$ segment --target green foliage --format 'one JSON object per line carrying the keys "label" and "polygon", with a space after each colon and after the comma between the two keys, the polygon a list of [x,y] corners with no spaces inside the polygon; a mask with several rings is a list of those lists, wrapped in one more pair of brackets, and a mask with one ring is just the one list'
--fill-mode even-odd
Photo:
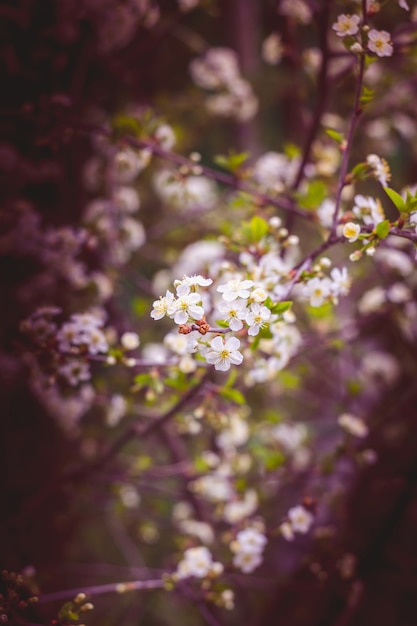
{"label": "green foliage", "polygon": [[76,624],[80,622],[81,618],[81,608],[79,604],[77,605],[74,601],[69,601],[64,604],[59,611],[58,615],[60,622],[65,623]]}
{"label": "green foliage", "polygon": [[259,216],[255,215],[249,222],[243,222],[242,226],[240,231],[244,240],[250,244],[257,244],[268,234],[269,230],[269,225],[266,220]]}
{"label": "green foliage", "polygon": [[256,459],[264,466],[267,471],[273,471],[281,467],[285,460],[285,457],[281,451],[273,448],[269,448],[256,442],[251,445],[251,451]]}
{"label": "green foliage", "polygon": [[325,131],[328,136],[339,144],[341,144],[344,140],[344,139],[343,135],[339,132],[333,129],[327,128],[329,129],[325,129]]}
{"label": "green foliage", "polygon": [[407,188],[407,190],[405,199],[397,192],[391,188],[387,187],[384,187],[384,190],[397,209],[401,214],[405,214],[405,216],[417,210],[417,191],[413,196]]}
{"label": "green foliage", "polygon": [[279,374],[279,380],[282,385],[287,389],[291,390],[295,390],[299,388],[301,383],[300,377],[296,374],[288,370],[282,370]]}
{"label": "green foliage", "polygon": [[[361,95],[360,100],[360,104],[363,106],[369,103],[374,99],[375,95],[375,90],[369,88],[365,86],[363,86]],[[372,62],[376,59],[373,59],[373,57],[371,62]]]}
{"label": "green foliage", "polygon": [[245,152],[239,153],[235,153],[232,149],[228,155],[215,155],[213,159],[215,163],[225,169],[230,171],[235,174],[240,170],[242,165],[248,160],[249,154]]}
{"label": "green foliage", "polygon": [[143,124],[137,118],[130,116],[122,114],[117,114],[112,120],[112,129],[114,133],[117,137],[125,135],[130,135],[134,137],[140,137],[143,131]]}
{"label": "green foliage", "polygon": [[395,206],[400,212],[407,212],[406,205],[405,201],[399,193],[392,189],[384,186],[384,190]]}
{"label": "green foliage", "polygon": [[232,369],[224,386],[220,389],[219,394],[223,399],[228,400],[237,404],[242,405],[246,404],[246,400],[243,394],[238,390],[234,388],[238,375],[237,371]]}
{"label": "green foliage", "polygon": [[239,390],[225,387],[219,391],[220,396],[224,399],[229,400],[239,405],[244,405],[246,402],[245,396]]}
{"label": "green foliage", "polygon": [[360,162],[362,163],[357,164],[352,170],[350,175],[352,179],[352,180],[356,180],[358,181],[366,179],[368,175],[369,169],[368,165],[366,163]]}
{"label": "green foliage", "polygon": [[301,208],[308,209],[314,209],[318,207],[324,200],[328,195],[328,190],[326,185],[323,181],[315,180],[308,183],[307,190],[302,194],[296,194],[296,198]]}
{"label": "green foliage", "polygon": [[389,220],[384,220],[376,225],[375,231],[379,239],[385,239],[388,235],[390,231],[390,224]]}
{"label": "green foliage", "polygon": [[293,302],[291,301],[284,301],[276,303],[273,302],[269,296],[264,303],[265,306],[274,314],[282,315],[282,314],[291,309]]}
{"label": "green foliage", "polygon": [[333,313],[333,306],[330,302],[326,302],[318,307],[307,306],[306,309],[310,317],[318,319],[324,319],[330,317]]}

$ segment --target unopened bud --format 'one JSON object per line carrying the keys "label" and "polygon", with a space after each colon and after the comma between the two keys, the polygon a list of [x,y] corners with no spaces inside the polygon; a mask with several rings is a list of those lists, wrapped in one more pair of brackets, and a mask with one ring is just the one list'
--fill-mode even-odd
{"label": "unopened bud", "polygon": [[86,594],[84,593],[78,593],[74,600],[75,603],[80,604],[85,601],[86,597]]}

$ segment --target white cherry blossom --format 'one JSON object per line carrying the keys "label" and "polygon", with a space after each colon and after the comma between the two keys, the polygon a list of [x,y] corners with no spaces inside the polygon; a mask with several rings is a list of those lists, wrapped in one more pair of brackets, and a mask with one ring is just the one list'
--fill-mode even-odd
{"label": "white cherry blossom", "polygon": [[227,302],[231,302],[239,298],[247,299],[250,295],[250,288],[254,286],[254,282],[251,280],[242,280],[239,278],[229,280],[226,284],[219,285],[217,288],[217,291],[222,294],[223,299]]}
{"label": "white cherry blossom", "polygon": [[218,307],[219,311],[223,316],[224,321],[229,322],[229,328],[233,331],[238,331],[242,329],[243,325],[243,320],[245,320],[248,311],[247,306],[247,300],[235,300],[231,302],[227,302],[223,301],[219,303]]}
{"label": "white cherry blossom", "polygon": [[343,267],[344,268],[333,268],[330,273],[332,281],[331,290],[333,295],[337,297],[341,295],[347,295],[350,289],[351,284],[351,280],[348,274],[347,268]]}
{"label": "white cherry blossom", "polygon": [[313,515],[304,507],[301,505],[291,508],[288,512],[288,518],[294,531],[303,534],[307,533],[310,529],[313,523],[314,519]]}
{"label": "white cherry blossom", "polygon": [[390,33],[386,31],[378,31],[374,29],[371,29],[368,34],[368,49],[373,52],[380,57],[392,56],[393,52],[393,46]]}
{"label": "white cherry blossom", "polygon": [[353,214],[358,218],[362,219],[366,225],[374,224],[375,225],[383,221],[385,217],[380,200],[359,194],[354,197],[355,204],[352,210]]}
{"label": "white cherry blossom", "polygon": [[154,320],[158,320],[163,318],[164,316],[168,314],[168,310],[172,305],[174,301],[174,294],[167,289],[166,295],[153,302],[153,309],[150,315]]}
{"label": "white cherry blossom", "polygon": [[360,225],[356,224],[352,222],[347,222],[343,227],[343,236],[348,239],[349,242],[352,243],[356,241],[360,235],[361,229]]}
{"label": "white cherry blossom", "polygon": [[332,284],[329,278],[321,278],[315,277],[308,281],[308,283],[304,285],[303,290],[303,295],[310,299],[310,305],[313,307],[320,307],[326,300],[330,296]]}
{"label": "white cherry blossom", "polygon": [[233,552],[243,552],[250,553],[254,554],[262,552],[267,542],[265,535],[255,528],[249,527],[237,533],[236,539],[233,545]]}
{"label": "white cherry blossom", "polygon": [[239,569],[244,573],[250,573],[256,569],[262,562],[262,557],[260,553],[244,552],[238,552],[233,559],[233,565]]}
{"label": "white cherry blossom", "polygon": [[360,17],[358,15],[342,14],[337,17],[337,21],[332,25],[332,28],[335,32],[337,36],[342,37],[353,35],[357,34],[359,30]]}
{"label": "white cherry blossom", "polygon": [[168,315],[174,318],[174,322],[177,324],[186,324],[190,318],[196,320],[200,320],[204,315],[204,308],[198,304],[201,300],[201,296],[197,293],[190,293],[187,295],[183,295],[176,299],[174,299],[168,308]]}
{"label": "white cherry blossom", "polygon": [[248,335],[253,336],[258,335],[260,331],[266,324],[271,318],[271,311],[267,307],[257,303],[251,305],[250,311],[247,314],[246,321],[249,326]]}
{"label": "white cherry blossom", "polygon": [[184,553],[184,557],[178,565],[176,573],[177,577],[181,579],[189,577],[204,578],[212,571],[214,563],[210,551],[204,546],[188,548]]}
{"label": "white cherry blossom", "polygon": [[229,338],[225,343],[222,337],[218,336],[212,340],[210,345],[211,349],[207,353],[206,358],[207,362],[214,365],[215,369],[221,371],[225,371],[229,370],[231,364],[238,365],[242,363],[243,359],[243,355],[238,350],[240,346],[240,341],[234,337]]}

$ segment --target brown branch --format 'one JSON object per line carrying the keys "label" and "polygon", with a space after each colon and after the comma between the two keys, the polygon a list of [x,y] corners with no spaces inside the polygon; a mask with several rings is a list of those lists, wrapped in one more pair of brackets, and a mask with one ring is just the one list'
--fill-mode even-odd
{"label": "brown branch", "polygon": [[[177,153],[163,149],[155,140],[135,138],[129,135],[120,137],[119,141],[136,149],[146,149],[151,151],[155,155],[180,167],[184,167],[191,173],[198,168],[198,172],[206,177],[237,191],[242,191],[253,197],[260,205],[265,206],[270,205],[288,212],[293,213],[310,221],[314,219],[314,215],[309,211],[303,209],[295,205],[294,201],[285,197],[276,197],[260,191],[243,180],[232,174],[228,174],[204,165],[198,164],[194,161]],[[67,117],[59,118],[58,119],[68,131],[111,137],[112,131],[102,126],[84,123]]]}
{"label": "brown branch", "polygon": [[154,589],[163,588],[164,582],[159,579],[154,580],[142,580],[113,583],[78,588],[54,592],[44,594],[39,597],[39,603],[44,603],[57,601],[74,599],[78,594],[83,593],[89,596],[95,596],[110,593],[116,593],[120,594],[132,591]]}
{"label": "brown branch", "polygon": [[292,187],[293,191],[298,189],[304,177],[305,168],[310,158],[312,147],[320,127],[322,117],[325,110],[328,95],[327,84],[328,67],[330,58],[328,43],[329,5],[329,0],[325,0],[323,8],[317,15],[317,20],[319,32],[320,48],[322,56],[320,69],[317,84],[318,97],[313,118],[308,133],[301,162],[295,179]]}

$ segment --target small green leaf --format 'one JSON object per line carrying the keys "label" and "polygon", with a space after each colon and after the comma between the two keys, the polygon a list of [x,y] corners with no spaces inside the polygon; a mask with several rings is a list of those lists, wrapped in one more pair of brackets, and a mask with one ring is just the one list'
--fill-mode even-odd
{"label": "small green leaf", "polygon": [[365,55],[365,69],[367,69],[370,65],[378,60],[378,57],[376,56]]}
{"label": "small green leaf", "polygon": [[321,319],[328,317],[332,314],[333,310],[333,306],[330,302],[326,302],[319,307],[315,307],[308,305],[306,309],[308,313],[312,318]]}
{"label": "small green leaf", "polygon": [[408,214],[417,210],[417,195],[416,193],[413,197],[411,194],[409,190],[410,189],[407,189],[406,196],[405,206],[405,210]]}
{"label": "small green leaf", "polygon": [[134,383],[139,387],[145,386],[150,384],[154,381],[151,375],[146,373],[141,373],[143,374],[139,374],[134,377]]}
{"label": "small green leaf", "polygon": [[213,159],[216,164],[234,173],[236,173],[247,159],[249,155],[246,152],[238,153],[231,152],[227,155],[216,155]]}
{"label": "small green leaf", "polygon": [[389,220],[384,220],[376,225],[375,231],[379,239],[384,239],[388,236],[390,229],[390,224]]}
{"label": "small green leaf", "polygon": [[306,209],[313,209],[319,206],[326,197],[328,193],[326,185],[322,181],[316,180],[309,183],[308,187],[306,192],[301,195],[297,194],[296,196],[300,206]]}
{"label": "small green leaf", "polygon": [[366,176],[368,171],[368,166],[367,164],[362,162],[358,164],[352,169],[351,173],[351,177],[356,180],[362,180],[367,177]]}
{"label": "small green leaf", "polygon": [[298,157],[300,154],[300,147],[293,143],[289,142],[284,145],[284,154],[291,160]]}
{"label": "small green leaf", "polygon": [[370,102],[374,99],[375,93],[375,91],[364,86],[362,90],[360,101],[361,106]]}
{"label": "small green leaf", "polygon": [[230,372],[229,376],[224,386],[226,388],[232,388],[237,379],[238,375],[236,369],[231,369]]}
{"label": "small green leaf", "polygon": [[164,383],[166,386],[179,391],[184,391],[188,389],[189,385],[187,380],[181,376],[174,378],[168,378],[164,379]]}
{"label": "small green leaf", "polygon": [[213,158],[214,163],[226,169],[228,169],[229,164],[229,160],[226,156],[222,155],[215,155]]}
{"label": "small green leaf", "polygon": [[406,211],[406,206],[404,201],[401,195],[392,189],[388,187],[384,187],[384,190],[398,210],[401,212]]}
{"label": "small green leaf", "polygon": [[270,309],[273,314],[282,314],[289,310],[292,306],[292,301],[283,301],[273,305]]}
{"label": "small green leaf", "polygon": [[267,222],[262,218],[258,216],[255,216],[251,219],[250,224],[252,239],[255,242],[259,242],[269,231],[269,226]]}
{"label": "small green leaf", "polygon": [[59,611],[59,614],[58,614],[60,621],[70,622],[73,623],[78,622],[80,618],[79,613],[79,607],[76,608],[73,602],[71,601],[64,604]]}
{"label": "small green leaf", "polygon": [[223,320],[216,320],[216,325],[221,328],[229,328],[229,324]]}
{"label": "small green leaf", "polygon": [[112,128],[114,132],[118,135],[129,134],[137,137],[141,135],[142,129],[142,124],[136,118],[121,114],[114,117],[112,121]]}
{"label": "small green leaf", "polygon": [[209,469],[209,465],[206,460],[200,457],[197,457],[194,461],[194,468],[197,473],[205,473]]}
{"label": "small green leaf", "polygon": [[287,370],[284,370],[279,373],[279,379],[285,388],[294,390],[300,387],[300,378],[298,375],[291,372]]}
{"label": "small green leaf", "polygon": [[240,405],[244,405],[246,402],[246,400],[244,396],[239,390],[230,388],[224,388],[220,390],[220,394],[224,399],[229,400],[235,403]]}
{"label": "small green leaf", "polygon": [[327,135],[338,143],[340,144],[341,143],[344,141],[344,138],[342,134],[335,130],[328,128],[330,129],[325,129],[325,131]]}

